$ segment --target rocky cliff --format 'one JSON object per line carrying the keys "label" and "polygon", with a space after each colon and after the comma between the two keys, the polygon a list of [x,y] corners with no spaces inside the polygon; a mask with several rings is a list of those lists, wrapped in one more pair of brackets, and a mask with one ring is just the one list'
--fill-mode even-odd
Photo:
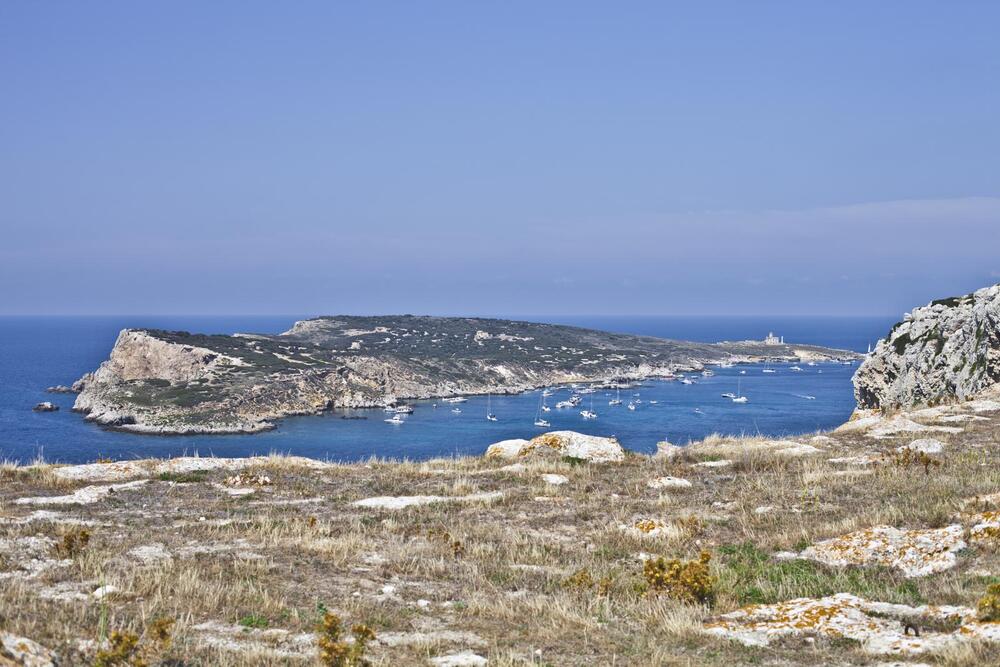
{"label": "rocky cliff", "polygon": [[858,407],[892,409],[967,399],[1000,384],[1000,284],[964,296],[939,300],[909,312],[877,346],[853,376]]}
{"label": "rocky cliff", "polygon": [[298,322],[283,335],[208,335],[151,330],[126,330],[120,333],[108,360],[74,386],[81,390],[74,407],[98,423],[141,433],[204,433],[253,432],[271,428],[274,420],[289,415],[312,414],[336,407],[374,407],[402,399],[418,399],[467,394],[512,393],[554,384],[666,376],[719,361],[802,360],[821,358],[852,358],[853,353],[802,345],[767,345],[752,341],[705,344],[604,332],[565,326],[491,319],[398,316],[346,317],[319,318]]}

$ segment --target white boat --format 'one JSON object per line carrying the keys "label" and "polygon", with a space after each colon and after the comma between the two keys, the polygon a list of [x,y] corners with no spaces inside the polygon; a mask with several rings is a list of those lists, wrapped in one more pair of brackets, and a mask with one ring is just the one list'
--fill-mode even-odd
{"label": "white boat", "polygon": [[748,398],[742,395],[741,390],[741,384],[738,379],[738,384],[737,395],[731,398],[732,402],[737,403],[748,403]]}
{"label": "white boat", "polygon": [[537,419],[534,423],[535,427],[546,428],[551,426],[550,422],[547,421],[543,419]]}
{"label": "white boat", "polygon": [[616,398],[609,401],[609,406],[615,406],[623,404],[620,398],[620,388],[616,388]]}
{"label": "white boat", "polygon": [[551,407],[547,406],[548,405],[543,405],[541,409],[543,413],[544,412],[549,412],[551,411]]}
{"label": "white boat", "polygon": [[403,406],[398,406],[393,409],[396,414],[412,414],[414,411],[413,407],[408,405],[401,405]]}
{"label": "white boat", "polygon": [[460,403],[465,402],[469,399],[462,397],[451,397],[447,398],[440,399],[446,403]]}
{"label": "white boat", "polygon": [[553,392],[551,389],[545,388],[542,392],[542,396],[551,396]]}
{"label": "white boat", "polygon": [[774,369],[768,368],[766,368],[762,370],[763,373],[768,374],[772,374],[778,372]]}
{"label": "white boat", "polygon": [[387,423],[399,425],[405,423],[405,418],[400,414],[396,414],[391,418],[383,420]]}
{"label": "white boat", "polygon": [[455,414],[461,414],[462,412],[462,410],[460,408],[456,407],[452,409],[451,412]]}
{"label": "white boat", "polygon": [[816,363],[812,361],[808,362],[807,361],[807,366],[816,366]]}
{"label": "white boat", "polygon": [[681,380],[681,384],[690,385],[695,384],[695,382],[694,381],[686,377]]}
{"label": "white boat", "polygon": [[557,403],[555,407],[558,409],[570,408],[575,407],[575,403],[569,400],[565,400]]}
{"label": "white boat", "polygon": [[746,374],[746,370],[740,370],[739,373],[740,375],[744,375]]}
{"label": "white boat", "polygon": [[801,367],[797,366],[791,366],[789,370],[797,372],[802,372],[803,370]]}
{"label": "white boat", "polygon": [[815,400],[816,398],[815,396],[811,395],[797,395],[795,396],[806,400]]}
{"label": "white boat", "polygon": [[488,394],[488,403],[486,417],[487,421],[495,422],[498,421],[496,415],[492,413],[491,404],[491,394]]}
{"label": "white boat", "polygon": [[656,400],[651,400],[650,399],[649,404],[658,404],[658,401]]}
{"label": "white boat", "polygon": [[597,419],[597,413],[590,410],[584,410],[580,412],[581,416],[585,419]]}
{"label": "white boat", "polygon": [[636,406],[634,402],[630,402],[627,406],[630,411],[634,411],[636,410]]}
{"label": "white boat", "polygon": [[388,413],[392,413],[396,412],[396,407],[392,405],[386,405],[383,409],[383,411]]}
{"label": "white boat", "polygon": [[730,392],[726,392],[721,394],[722,397],[728,398],[732,399],[737,397],[738,396],[734,393]]}
{"label": "white boat", "polygon": [[710,377],[714,376],[714,372],[708,369],[706,369],[702,371],[701,375],[705,377]]}

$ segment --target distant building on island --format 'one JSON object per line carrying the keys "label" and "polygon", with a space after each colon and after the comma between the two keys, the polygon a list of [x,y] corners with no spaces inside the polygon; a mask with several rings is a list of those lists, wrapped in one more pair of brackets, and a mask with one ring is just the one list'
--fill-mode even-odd
{"label": "distant building on island", "polygon": [[763,341],[765,345],[770,345],[775,346],[784,344],[783,336],[779,337],[774,334],[773,332],[769,332],[768,336]]}

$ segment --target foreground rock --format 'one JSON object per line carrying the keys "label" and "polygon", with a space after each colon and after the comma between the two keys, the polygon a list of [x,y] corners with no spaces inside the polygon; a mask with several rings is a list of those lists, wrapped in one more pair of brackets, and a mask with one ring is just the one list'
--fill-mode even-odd
{"label": "foreground rock", "polygon": [[[138,478],[149,478],[159,476],[179,477],[191,473],[220,470],[233,471],[269,463],[271,458],[263,456],[241,458],[181,457],[170,459],[151,459],[75,465],[56,467],[51,470],[51,475],[64,480],[98,482],[110,482]],[[316,470],[329,469],[335,465],[303,457],[281,457],[281,463]]]}
{"label": "foreground rock", "polygon": [[555,431],[538,436],[530,440],[508,440],[493,444],[487,450],[485,456],[492,459],[514,459],[523,457],[553,455],[578,459],[594,463],[619,462],[625,459],[625,451],[615,438],[586,435],[571,431]]}
{"label": "foreground rock", "polygon": [[[849,639],[859,642],[865,651],[874,654],[917,654],[975,640],[1000,641],[1000,623],[977,623],[974,610],[965,607],[931,606],[914,607],[869,601],[845,593],[819,599],[801,598],[772,605],[754,605],[722,616],[706,624],[705,631],[710,634],[738,641],[749,646],[767,646],[775,639],[788,636],[821,637],[829,639]],[[908,633],[908,625],[920,634]]]}
{"label": "foreground rock", "polygon": [[17,636],[4,632],[0,632],[0,665],[17,665],[27,667],[51,667],[55,665],[56,656],[52,651],[29,639]]}
{"label": "foreground rock", "polygon": [[859,368],[854,378],[856,399],[860,408],[901,408],[953,400],[965,400],[995,386],[1000,380],[1000,284],[964,296],[935,301],[906,315],[878,345]]}
{"label": "foreground rock", "polygon": [[966,547],[963,537],[963,527],[958,524],[939,529],[903,530],[886,526],[880,526],[858,531],[836,538],[819,542],[803,550],[798,557],[836,566],[861,565],[878,565],[898,569],[907,577],[920,577],[947,570],[955,566],[957,558],[956,552]]}

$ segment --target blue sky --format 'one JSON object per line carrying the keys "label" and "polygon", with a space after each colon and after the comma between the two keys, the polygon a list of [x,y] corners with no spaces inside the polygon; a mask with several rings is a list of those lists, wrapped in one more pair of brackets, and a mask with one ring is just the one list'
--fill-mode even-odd
{"label": "blue sky", "polygon": [[0,10],[0,313],[154,313],[731,314],[894,314],[933,299],[1000,281],[1000,4],[993,2],[474,2],[240,2],[5,2]]}

